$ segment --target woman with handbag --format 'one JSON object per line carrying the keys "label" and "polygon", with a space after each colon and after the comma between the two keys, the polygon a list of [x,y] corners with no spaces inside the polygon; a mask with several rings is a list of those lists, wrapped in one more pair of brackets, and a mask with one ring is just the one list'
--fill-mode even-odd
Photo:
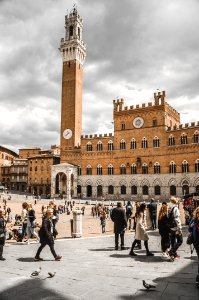
{"label": "woman with handbag", "polygon": [[198,286],[199,282],[199,207],[194,211],[193,216],[193,218],[191,220],[189,224],[189,231],[193,233],[193,244],[197,254],[198,258],[198,273],[196,279],[196,283]]}
{"label": "woman with handbag", "polygon": [[32,207],[32,204],[30,203],[28,204],[27,215],[27,226],[26,230],[27,234],[27,241],[26,241],[28,245],[30,242],[30,240],[31,236],[37,237],[36,238],[39,243],[39,237],[36,231],[35,230],[36,226],[36,222],[35,211]]}

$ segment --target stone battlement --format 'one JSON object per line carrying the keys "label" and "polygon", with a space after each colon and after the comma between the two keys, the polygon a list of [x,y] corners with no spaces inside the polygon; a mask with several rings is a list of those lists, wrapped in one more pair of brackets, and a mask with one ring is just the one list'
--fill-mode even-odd
{"label": "stone battlement", "polygon": [[106,133],[104,134],[93,134],[85,135],[81,135],[81,139],[86,139],[101,138],[106,138],[115,136],[111,133]]}
{"label": "stone battlement", "polygon": [[195,122],[187,123],[183,124],[179,124],[179,126],[175,126],[171,128],[172,127],[168,127],[167,130],[168,131],[174,131],[183,129],[190,128],[199,127],[199,121]]}

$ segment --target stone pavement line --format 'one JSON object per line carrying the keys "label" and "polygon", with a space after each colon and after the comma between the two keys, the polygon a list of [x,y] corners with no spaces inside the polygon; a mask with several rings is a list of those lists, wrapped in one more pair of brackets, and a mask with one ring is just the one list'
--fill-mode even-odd
{"label": "stone pavement line", "polygon": [[[0,276],[1,280],[0,289],[0,300],[7,300],[14,299],[19,300],[31,298],[31,300],[57,300],[72,300],[76,299],[87,300],[94,300],[103,299],[111,300],[119,299],[123,300],[136,299],[165,299],[194,300],[199,299],[199,291],[195,286],[194,282],[197,268],[197,261],[195,255],[191,261],[189,247],[184,243],[179,252],[182,257],[179,261],[171,262],[167,262],[162,259],[160,251],[160,237],[149,231],[150,238],[149,243],[151,250],[155,252],[155,256],[151,258],[145,256],[145,250],[137,251],[139,256],[132,258],[128,256],[129,250],[119,251],[114,251],[114,236],[68,239],[59,242],[55,241],[55,250],[64,257],[59,263],[54,261],[48,248],[44,249],[42,257],[47,260],[40,262],[32,261],[39,244],[23,245],[24,246],[11,244],[5,246],[5,257],[8,259],[0,264]],[[155,290],[148,292],[143,288],[142,279],[157,286]],[[30,274],[40,266],[42,267],[41,275],[34,279],[30,278]],[[133,234],[129,234],[125,236],[125,242],[126,246],[130,247],[133,238]],[[56,276],[50,279],[45,279],[49,271],[56,272]]]}

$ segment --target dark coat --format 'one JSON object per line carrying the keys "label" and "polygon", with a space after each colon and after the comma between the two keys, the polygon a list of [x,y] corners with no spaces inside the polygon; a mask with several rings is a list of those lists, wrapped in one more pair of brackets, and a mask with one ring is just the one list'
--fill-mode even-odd
{"label": "dark coat", "polygon": [[127,222],[125,210],[123,208],[119,208],[117,207],[112,210],[111,218],[114,223],[114,233],[120,233],[118,234],[122,233],[127,226]]}
{"label": "dark coat", "polygon": [[148,206],[150,217],[156,217],[157,213],[157,204],[153,202],[151,202]]}
{"label": "dark coat", "polygon": [[46,243],[50,245],[50,244],[54,244],[53,231],[54,228],[53,225],[52,221],[46,217],[44,217],[42,223],[42,225],[39,231],[40,242],[42,243]]}
{"label": "dark coat", "polygon": [[169,234],[170,230],[168,218],[168,216],[167,215],[163,216],[159,221],[158,219],[158,227],[160,235],[165,235]]}

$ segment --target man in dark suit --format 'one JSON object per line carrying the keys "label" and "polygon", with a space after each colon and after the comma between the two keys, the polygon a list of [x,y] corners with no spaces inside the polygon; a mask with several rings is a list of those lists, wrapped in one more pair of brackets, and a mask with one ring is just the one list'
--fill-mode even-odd
{"label": "man in dark suit", "polygon": [[118,250],[119,235],[120,235],[121,243],[121,250],[125,250],[124,243],[124,238],[125,230],[127,226],[127,222],[125,210],[123,209],[122,204],[123,203],[119,202],[117,203],[117,207],[113,209],[111,216],[111,218],[114,223],[115,242],[115,250]]}

